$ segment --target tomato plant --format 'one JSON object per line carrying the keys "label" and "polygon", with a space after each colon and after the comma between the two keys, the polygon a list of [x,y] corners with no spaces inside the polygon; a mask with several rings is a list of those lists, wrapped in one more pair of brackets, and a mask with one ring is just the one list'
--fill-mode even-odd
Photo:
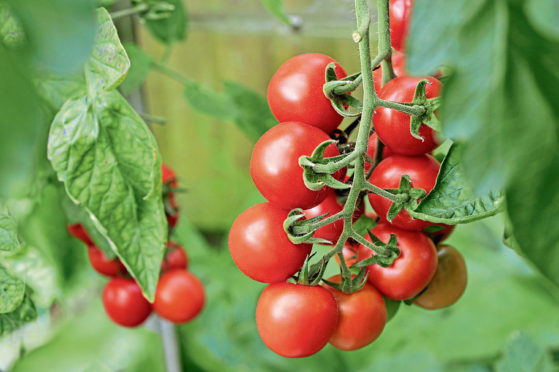
{"label": "tomato plant", "polygon": [[136,327],[143,323],[152,312],[152,306],[144,297],[138,284],[132,279],[115,277],[111,279],[106,285],[103,291],[103,305],[108,316],[116,323],[125,327]]}

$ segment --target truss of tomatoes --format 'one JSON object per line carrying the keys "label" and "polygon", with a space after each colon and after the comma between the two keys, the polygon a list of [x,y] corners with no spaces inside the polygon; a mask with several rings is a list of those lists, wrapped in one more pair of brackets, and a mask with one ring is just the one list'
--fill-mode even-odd
{"label": "truss of tomatoes", "polygon": [[[375,264],[368,266],[367,283],[358,291],[348,294],[326,284],[312,286],[294,283],[291,279],[300,271],[312,248],[311,244],[293,244],[284,231],[283,223],[291,209],[302,208],[306,218],[339,212],[343,208],[335,191],[326,187],[318,191],[308,190],[303,181],[303,171],[297,160],[302,156],[310,156],[317,145],[329,139],[343,119],[334,109],[322,90],[326,66],[333,61],[338,80],[347,76],[336,60],[321,54],[303,54],[291,58],[279,68],[270,81],[267,95],[269,106],[279,123],[268,131],[257,141],[251,157],[250,170],[255,186],[267,200],[244,211],[233,223],[229,236],[229,249],[234,262],[243,273],[254,280],[268,284],[260,296],[256,309],[256,324],[262,340],[273,351],[285,357],[306,357],[318,352],[328,343],[341,350],[355,350],[370,344],[380,336],[389,317],[387,300],[405,301],[427,309],[439,309],[453,304],[464,294],[467,278],[465,262],[461,254],[451,246],[440,243],[450,235],[455,226],[439,225],[413,218],[403,209],[390,223],[386,217],[391,205],[389,199],[370,193],[367,197],[376,214],[378,223],[369,233],[388,244],[391,234],[395,235],[400,254],[388,268]],[[411,136],[409,115],[380,106],[373,117],[375,131],[369,139],[368,155],[372,160],[378,141],[385,145],[383,159],[370,174],[370,182],[384,189],[397,189],[403,175],[408,175],[413,187],[430,192],[435,184],[441,164],[429,154],[440,144],[436,133],[424,123],[418,131],[423,140]],[[412,102],[417,84],[427,78],[426,96],[431,99],[439,95],[441,83],[433,77],[414,77],[405,75],[405,55],[396,52],[394,60],[397,77],[382,87],[382,73],[375,71],[374,82],[381,99],[402,102]],[[391,18],[400,17],[393,24],[393,42],[400,50],[404,42],[411,1],[390,1]],[[375,253],[365,246],[348,240],[343,249],[344,258],[348,267],[371,257]],[[340,220],[316,230],[313,236],[335,242],[342,233],[344,223]],[[341,154],[335,143],[325,150],[325,158]],[[346,177],[346,169],[334,173],[334,178],[343,181]],[[338,275],[327,279],[331,283],[340,283],[342,278]],[[367,162],[365,168],[368,172],[373,165]]]}
{"label": "truss of tomatoes", "polygon": [[[172,241],[168,242],[164,258],[161,264],[161,274],[156,289],[154,302],[150,303],[143,295],[139,285],[128,273],[127,269],[117,257],[110,259],[96,246],[83,226],[78,223],[67,226],[69,233],[87,245],[88,258],[93,269],[102,275],[110,278],[103,291],[102,298],[104,308],[109,318],[115,323],[124,327],[136,327],[140,325],[154,312],[162,318],[174,323],[185,323],[196,317],[203,308],[205,301],[205,294],[203,285],[197,277],[187,270],[189,262],[187,254],[183,247]],[[178,220],[179,213],[174,191],[179,186],[174,172],[168,166],[162,165],[163,197],[167,219],[170,229],[174,228]]]}

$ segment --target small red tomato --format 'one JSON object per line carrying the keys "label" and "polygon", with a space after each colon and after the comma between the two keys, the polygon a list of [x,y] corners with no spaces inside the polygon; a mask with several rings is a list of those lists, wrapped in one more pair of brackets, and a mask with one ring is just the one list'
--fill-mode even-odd
{"label": "small red tomato", "polygon": [[236,219],[231,228],[229,235],[229,247],[231,255],[235,263],[244,274],[257,281],[269,283],[284,281],[301,269],[306,257],[311,252],[312,244],[293,244],[289,239],[283,228],[283,223],[289,212],[273,206],[269,203],[261,203],[247,209]]}
{"label": "small red tomato", "polygon": [[[413,157],[398,155],[392,155],[379,163],[372,173],[370,180],[371,183],[383,189],[398,189],[402,175],[409,175],[412,187],[422,189],[429,193],[435,185],[440,166],[436,159],[429,155],[425,155]],[[418,219],[414,219],[409,215],[407,211],[403,210],[390,222],[395,226],[401,229],[419,231],[424,229],[432,225],[432,223]],[[375,211],[382,219],[386,221],[386,217],[392,203],[391,201],[377,194],[370,193],[368,196],[371,205]]]}
{"label": "small red tomato", "polygon": [[[343,207],[337,201],[336,193],[331,189],[328,195],[321,203],[314,207],[303,211],[304,214],[307,219],[328,213],[328,217],[342,211]],[[320,228],[314,233],[314,237],[325,239],[331,242],[336,242],[340,236],[343,230],[344,224],[342,218],[332,223]]]}
{"label": "small red tomato", "polygon": [[438,224],[434,224],[437,226],[441,226],[444,228],[430,234],[431,237],[433,241],[437,244],[447,239],[451,234],[454,230],[456,226],[454,225]]}
{"label": "small red tomato", "polygon": [[[382,241],[388,243],[391,233],[397,236],[397,245],[401,252],[392,265],[386,268],[375,264],[369,265],[369,282],[385,296],[395,300],[404,300],[412,298],[421,292],[429,283],[433,277],[437,268],[437,253],[433,242],[424,234],[420,232],[401,230],[387,224],[379,224],[370,231]],[[369,257],[373,254],[371,250],[364,246],[359,247],[359,261]],[[366,239],[371,240],[367,235]]]}
{"label": "small red tomato", "polygon": [[165,256],[162,262],[161,267],[161,273],[174,269],[187,269],[188,265],[188,257],[183,247],[176,243],[169,240],[168,244],[168,248]]}
{"label": "small red tomato", "polygon": [[120,260],[117,258],[108,259],[103,251],[102,251],[97,247],[91,244],[88,248],[88,255],[91,266],[100,274],[109,277],[113,277],[126,274],[127,270]]}
{"label": "small red tomato", "polygon": [[[369,156],[372,161],[373,159],[374,161],[377,144],[378,137],[376,133],[374,133],[369,137],[368,142],[367,155]],[[389,147],[385,146],[383,150],[382,157],[384,159],[392,155],[392,152]],[[366,172],[368,172],[371,168],[372,165],[369,161],[365,161],[364,166],[365,173]]]}
{"label": "small red tomato", "polygon": [[104,307],[107,314],[112,321],[119,325],[126,327],[135,327],[143,323],[152,312],[152,306],[143,296],[140,288],[134,279],[115,277],[110,280],[105,286],[102,297]]}
{"label": "small red tomato", "polygon": [[[353,245],[348,239],[344,245],[342,249],[342,253],[344,258],[344,260],[347,266],[350,267],[358,261],[358,245]],[[340,264],[340,260],[338,256],[339,255],[334,256],[338,264],[339,266]]]}
{"label": "small red tomato", "polygon": [[411,13],[413,4],[413,0],[389,0],[389,7],[390,27],[391,35],[391,43],[393,48],[399,51],[404,51],[406,40],[411,17]]}
{"label": "small red tomato", "polygon": [[84,243],[89,246],[94,244],[82,224],[78,223],[74,224],[69,224],[67,225],[67,229],[70,235],[78,239]]}
{"label": "small red tomato", "polygon": [[172,188],[174,188],[178,187],[178,183],[175,172],[169,167],[163,164],[161,169],[162,171],[162,182],[164,185],[168,185]]}
{"label": "small red tomato", "polygon": [[178,187],[178,182],[175,174],[173,170],[166,165],[162,165],[162,182],[164,186],[163,189],[163,199],[165,210],[165,212],[169,227],[174,228],[179,218],[179,209],[178,205],[176,201],[176,194],[172,191]]}
{"label": "small red tomato", "polygon": [[[393,70],[397,78],[399,76],[403,76],[406,74],[405,63],[405,55],[400,52],[394,52],[392,55],[392,64]],[[381,67],[373,71],[373,79],[375,91],[378,95],[382,87],[382,67]]]}
{"label": "small red tomato", "polygon": [[436,272],[428,287],[419,297],[414,300],[415,304],[423,308],[431,310],[447,307],[455,303],[461,297],[465,290],[467,282],[467,273],[465,261],[460,252],[453,247],[448,245],[442,245],[438,247],[438,264]]}
{"label": "small red tomato", "polygon": [[335,60],[325,55],[316,53],[309,53],[296,56],[286,61],[276,72],[270,81],[267,92],[267,98],[271,111],[279,122],[288,122],[293,121],[306,123],[322,130],[327,133],[334,131],[344,118],[334,110],[329,99],[323,94],[323,86],[325,82],[325,71],[328,64],[334,62],[336,67],[336,74],[339,79],[346,77],[345,71]]}
{"label": "small red tomato", "polygon": [[[334,332],[329,341],[336,348],[347,351],[356,350],[368,345],[377,339],[382,332],[387,321],[387,309],[383,297],[376,288],[369,284],[365,284],[363,288],[356,292],[350,294],[346,294],[329,286],[325,286],[333,295],[338,305],[339,315],[338,323]],[[335,283],[341,283],[341,276],[337,275],[328,279],[328,280]]]}
{"label": "small red tomato", "polygon": [[[250,172],[255,185],[265,198],[274,205],[280,208],[288,210],[296,208],[308,209],[317,205],[325,199],[330,189],[326,187],[318,191],[312,191],[305,186],[303,179],[303,170],[299,165],[299,157],[304,156],[310,156],[319,144],[331,139],[326,133],[315,127],[299,122],[286,122],[275,126],[262,135],[256,144],[251,157]],[[339,156],[339,152],[335,145],[332,144],[326,148],[325,157]],[[341,181],[345,175],[345,170],[336,173],[335,177]]]}
{"label": "small red tomato", "polygon": [[156,289],[155,298],[153,305],[154,311],[161,317],[174,323],[184,323],[189,321],[198,315],[204,306],[205,300],[205,295],[202,283],[191,273],[185,270],[174,269],[163,274],[160,278]]}
{"label": "small red tomato", "polygon": [[[395,153],[407,155],[418,155],[431,152],[439,145],[439,141],[436,136],[436,132],[431,128],[422,123],[419,129],[419,134],[423,140],[413,137],[410,131],[410,116],[397,110],[384,107],[380,107],[375,110],[373,117],[374,127],[377,134],[383,143],[389,147]],[[407,103],[412,102],[415,92],[417,84],[424,79],[430,82],[426,87],[426,94],[427,98],[433,98],[438,96],[442,85],[437,79],[430,77],[420,77],[402,76],[394,79],[389,82],[383,87],[379,93],[379,98],[384,100]]]}
{"label": "small red tomato", "polygon": [[256,309],[256,322],[259,333],[263,341],[271,350],[284,357],[296,358],[309,356],[318,352],[324,347],[334,332],[338,319],[338,306],[332,294],[324,288],[319,286],[309,286],[287,283],[275,283],[267,286],[260,296]]}

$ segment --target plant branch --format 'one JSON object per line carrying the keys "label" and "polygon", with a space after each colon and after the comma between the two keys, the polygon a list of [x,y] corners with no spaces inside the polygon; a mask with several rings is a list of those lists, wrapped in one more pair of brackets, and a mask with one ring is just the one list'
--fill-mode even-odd
{"label": "plant branch", "polygon": [[120,10],[110,13],[110,15],[113,20],[127,16],[128,16],[144,12],[148,10],[149,6],[145,3],[141,3],[134,7]]}

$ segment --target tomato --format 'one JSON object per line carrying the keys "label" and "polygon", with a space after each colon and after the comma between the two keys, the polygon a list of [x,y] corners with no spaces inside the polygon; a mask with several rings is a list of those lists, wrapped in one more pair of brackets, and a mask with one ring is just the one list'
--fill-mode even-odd
{"label": "tomato", "polygon": [[185,270],[176,269],[166,272],[161,276],[157,285],[153,307],[154,311],[161,317],[174,323],[184,323],[190,321],[199,314],[203,307],[205,302],[205,292],[202,284],[196,276]]}
{"label": "tomato", "polygon": [[[394,52],[392,55],[392,64],[393,70],[396,76],[402,76],[406,74],[405,63],[405,55],[400,52]],[[373,71],[373,79],[375,91],[378,95],[382,87],[382,67],[381,67]]]}
{"label": "tomato", "polygon": [[117,324],[126,327],[135,327],[143,323],[152,312],[152,306],[143,296],[140,288],[135,280],[128,278],[114,277],[106,285],[103,292],[102,299],[105,310],[110,319]]}
{"label": "tomato", "polygon": [[169,193],[165,195],[164,194],[165,212],[168,224],[171,228],[175,227],[178,221],[180,214],[178,205],[176,201],[174,193]]}
{"label": "tomato", "polygon": [[246,210],[238,216],[231,228],[229,235],[229,249],[234,262],[244,274],[257,281],[269,283],[284,281],[301,269],[306,257],[311,252],[312,244],[293,244],[289,239],[283,228],[283,223],[289,212],[278,208],[268,203],[260,203]]}
{"label": "tomato", "polygon": [[122,263],[118,258],[108,259],[103,251],[102,251],[97,247],[91,244],[88,248],[88,255],[91,266],[100,274],[105,276],[112,277],[125,274],[128,272]]}
{"label": "tomato", "polygon": [[458,250],[451,246],[447,245],[440,245],[438,248],[438,264],[436,272],[427,289],[418,297],[414,301],[415,304],[426,309],[432,310],[447,307],[455,303],[463,294],[465,290],[467,282],[467,274],[466,265],[463,257]]}
{"label": "tomato", "polygon": [[338,319],[338,306],[332,294],[325,288],[318,286],[309,286],[287,283],[274,283],[266,287],[259,298],[256,309],[256,322],[259,333],[263,341],[271,350],[284,357],[305,357],[316,353],[324,347],[334,332]]}
{"label": "tomato", "polygon": [[[296,208],[308,209],[317,205],[325,199],[330,191],[326,187],[318,191],[312,191],[305,186],[303,179],[303,170],[298,163],[300,156],[310,156],[319,144],[330,139],[328,135],[319,129],[304,123],[294,122],[289,122],[277,125],[269,130],[259,139],[254,148],[251,159],[250,170],[253,181],[258,189],[266,199],[276,206],[288,210]],[[336,145],[332,144],[325,150],[325,157],[331,157],[339,155]],[[338,171],[335,177],[341,180],[346,173]]]}
{"label": "tomato", "polygon": [[[344,258],[344,260],[347,266],[350,267],[358,261],[358,244],[357,246],[353,244],[348,240],[344,245],[342,249],[342,253]],[[340,265],[340,261],[338,255],[334,256],[338,264],[339,265]]]}
{"label": "tomato", "polygon": [[[370,344],[379,337],[387,321],[387,309],[383,297],[376,288],[369,284],[365,284],[363,288],[356,292],[350,294],[346,294],[329,286],[326,287],[333,295],[338,305],[339,317],[335,331],[328,342],[336,348],[347,351],[355,350]],[[341,283],[341,276],[337,275],[328,279],[330,282]]]}
{"label": "tomato", "polygon": [[[422,189],[429,193],[435,185],[440,165],[431,155],[425,155],[412,157],[397,155],[393,155],[380,162],[373,172],[370,178],[371,183],[383,189],[398,189],[402,175],[409,175],[412,187]],[[402,229],[420,231],[432,225],[432,223],[418,219],[414,219],[409,215],[407,211],[403,210],[391,221],[393,225]],[[377,194],[370,193],[368,196],[371,205],[381,219],[385,220],[392,202],[389,200]]]}
{"label": "tomato", "polygon": [[268,86],[267,97],[271,111],[279,122],[287,122],[292,121],[303,122],[316,127],[328,133],[334,131],[344,118],[334,110],[329,99],[323,94],[323,86],[325,82],[325,72],[327,64],[334,62],[336,66],[336,76],[340,79],[346,76],[345,70],[333,59],[325,55],[316,53],[297,55],[283,63],[273,76]]}
{"label": "tomato", "polygon": [[[327,218],[343,210],[343,206],[338,203],[336,193],[332,190],[328,190],[330,191],[327,197],[318,205],[310,209],[304,210],[304,214],[307,219],[318,216],[322,214],[328,213]],[[341,235],[344,225],[343,218],[332,223],[320,228],[314,233],[314,237],[328,240],[335,243]]]}
{"label": "tomato", "polygon": [[168,248],[165,256],[162,262],[161,267],[161,273],[174,269],[186,269],[188,266],[188,258],[184,248],[175,242],[169,241],[168,244]]}
{"label": "tomato", "polygon": [[455,229],[455,225],[438,224],[434,224],[437,226],[441,226],[444,228],[441,230],[439,230],[430,234],[433,241],[437,244],[447,239]]}
{"label": "tomato", "polygon": [[176,175],[174,171],[169,167],[163,164],[161,169],[162,173],[162,181],[163,185],[168,185],[172,188],[174,188],[178,187],[178,183]]}
{"label": "tomato", "polygon": [[[410,132],[410,116],[397,110],[384,107],[380,107],[375,110],[373,117],[374,127],[377,134],[383,143],[390,147],[393,152],[406,155],[418,155],[431,152],[439,145],[439,141],[436,136],[436,132],[431,128],[422,123],[419,129],[419,135],[422,137],[423,141],[412,136]],[[426,94],[427,98],[433,98],[438,96],[441,88],[441,84],[437,79],[430,77],[419,77],[401,76],[390,81],[383,87],[379,93],[379,97],[385,100],[399,102],[412,102],[417,84],[424,79],[428,80],[432,84],[427,84],[426,89]]]}
{"label": "tomato", "polygon": [[67,225],[67,229],[70,235],[80,240],[84,243],[89,246],[94,244],[82,224],[78,223],[74,224],[69,224]]}
{"label": "tomato", "polygon": [[[390,234],[395,234],[397,238],[397,245],[401,252],[399,256],[390,267],[385,268],[375,264],[368,266],[369,272],[368,281],[385,296],[395,300],[404,300],[412,298],[421,292],[429,283],[433,277],[437,268],[437,253],[433,242],[424,234],[420,232],[402,230],[387,224],[381,223],[373,228],[371,232],[382,241],[386,243],[390,240]],[[371,250],[364,246],[359,247],[359,261],[368,258],[373,254]],[[367,235],[366,239],[371,240]]]}
{"label": "tomato", "polygon": [[413,0],[389,0],[389,7],[390,27],[391,35],[391,43],[393,48],[399,51],[403,51],[405,48],[405,44],[407,36],[409,24],[410,23]]}
{"label": "tomato", "polygon": [[[374,133],[369,137],[368,142],[367,155],[369,156],[371,160],[374,160],[377,145],[377,141],[378,137],[376,133]],[[383,159],[388,157],[392,155],[393,152],[391,151],[389,147],[385,146],[383,150],[382,157]],[[365,173],[366,173],[371,169],[372,163],[365,161],[364,166]]]}

